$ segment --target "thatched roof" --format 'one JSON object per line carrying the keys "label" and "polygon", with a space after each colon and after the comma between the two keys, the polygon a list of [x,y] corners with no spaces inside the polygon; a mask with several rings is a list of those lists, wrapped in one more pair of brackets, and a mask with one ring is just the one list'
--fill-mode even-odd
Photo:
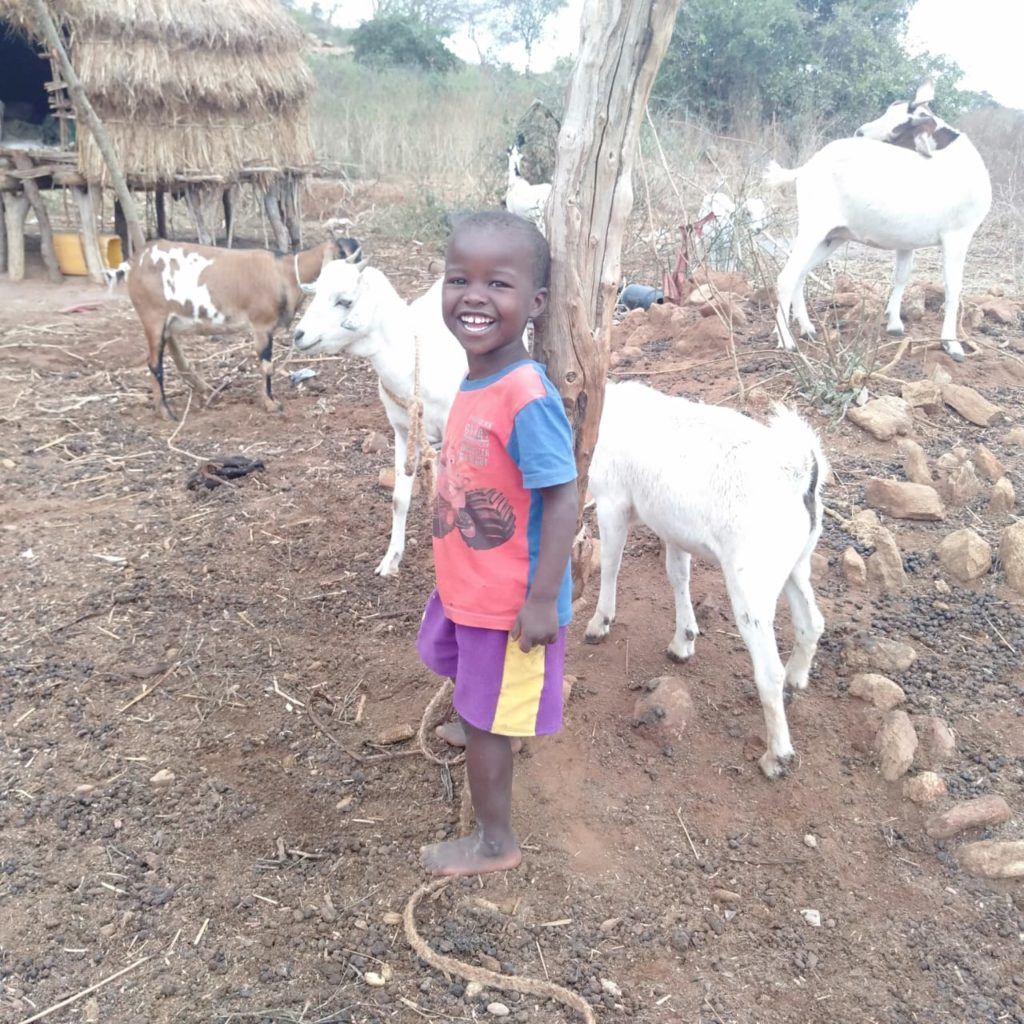
{"label": "thatched roof", "polygon": [[[307,166],[312,160],[308,106],[313,81],[302,55],[306,37],[277,0],[64,0],[58,8],[68,40],[70,58],[131,179],[151,183],[183,177],[219,176],[230,180],[248,167],[270,172]],[[90,181],[107,175],[97,147],[83,124],[78,127],[80,166]],[[0,17],[32,33],[32,16],[22,0],[0,0]]]}

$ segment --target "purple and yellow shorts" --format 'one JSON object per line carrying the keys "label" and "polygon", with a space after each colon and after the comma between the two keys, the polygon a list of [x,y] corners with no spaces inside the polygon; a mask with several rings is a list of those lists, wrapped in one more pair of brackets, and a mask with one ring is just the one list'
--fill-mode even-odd
{"label": "purple and yellow shorts", "polygon": [[460,625],[448,619],[436,589],[426,604],[417,642],[418,652],[424,664],[434,673],[454,679],[453,705],[464,721],[479,729],[503,736],[526,737],[555,733],[561,729],[563,705],[563,676],[567,628],[560,628],[555,644],[535,647],[527,654],[522,651],[518,642],[510,639],[508,631]]}

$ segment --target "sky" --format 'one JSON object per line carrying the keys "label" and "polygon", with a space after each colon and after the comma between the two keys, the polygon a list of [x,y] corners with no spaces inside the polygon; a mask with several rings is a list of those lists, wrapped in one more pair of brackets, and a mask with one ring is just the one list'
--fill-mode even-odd
{"label": "sky", "polygon": [[[948,55],[965,70],[962,87],[989,92],[999,103],[1024,109],[1024,75],[1020,66],[1020,42],[1024,29],[1024,4],[1019,0],[918,0],[910,15],[908,45],[912,52],[924,50]],[[579,19],[584,0],[569,0],[568,6],[552,19],[534,53],[533,70],[546,71],[559,57],[574,54],[577,48]],[[370,15],[370,0],[347,0],[338,24],[354,25]],[[468,61],[476,60],[476,52],[469,40],[456,36],[450,44],[457,55]],[[500,53],[502,59],[521,69],[524,57],[521,47],[510,47]]]}

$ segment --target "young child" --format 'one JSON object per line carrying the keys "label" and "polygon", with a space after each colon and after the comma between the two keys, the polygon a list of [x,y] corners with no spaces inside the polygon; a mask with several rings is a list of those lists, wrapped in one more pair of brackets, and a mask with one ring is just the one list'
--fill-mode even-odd
{"label": "young child", "polygon": [[532,223],[503,211],[471,214],[459,222],[448,243],[442,301],[444,322],[466,351],[469,370],[449,414],[439,464],[433,527],[437,588],[427,602],[418,639],[419,656],[432,671],[455,680],[453,703],[462,723],[476,830],[468,837],[422,848],[423,866],[436,875],[468,875],[515,868],[522,854],[511,824],[512,739],[556,732],[561,728],[565,637],[571,613],[569,562],[577,515],[576,473],[571,431],[560,396],[539,364],[531,360],[522,340],[527,323],[546,309],[550,254],[546,241]]}

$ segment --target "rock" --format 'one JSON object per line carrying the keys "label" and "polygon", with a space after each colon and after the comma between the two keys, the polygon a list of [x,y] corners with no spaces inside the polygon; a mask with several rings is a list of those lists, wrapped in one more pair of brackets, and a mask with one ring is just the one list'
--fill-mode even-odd
{"label": "rock", "polygon": [[924,297],[922,293],[916,290],[903,298],[901,314],[904,321],[912,323],[920,321],[924,317],[926,309]]}
{"label": "rock", "polygon": [[867,571],[864,560],[853,547],[847,547],[844,551],[841,558],[842,571],[847,584],[852,587],[860,587],[866,583]]}
{"label": "rock", "polygon": [[952,590],[948,583],[942,578],[937,578],[934,582],[935,588],[937,592],[944,595],[948,595],[952,593]]}
{"label": "rock", "polygon": [[969,462],[965,462],[951,470],[946,478],[938,485],[942,495],[949,504],[957,508],[965,506],[983,491],[983,485],[978,477],[973,464]]}
{"label": "rock", "polygon": [[1006,444],[1016,445],[1024,447],[1024,426],[1016,426],[1009,431],[1004,440]]}
{"label": "rock", "polygon": [[948,763],[953,757],[956,751],[956,742],[955,735],[946,722],[938,716],[916,715],[911,719],[919,740],[917,755],[918,762],[924,767],[934,769]]}
{"label": "rock", "polygon": [[988,573],[992,565],[992,547],[972,529],[964,528],[948,535],[943,539],[938,548],[939,559],[944,569],[961,583],[968,583],[978,579]]}
{"label": "rock", "polygon": [[710,894],[713,902],[733,906],[738,905],[741,901],[741,895],[737,892],[722,888],[714,888]]}
{"label": "rock", "polygon": [[501,964],[499,960],[483,952],[477,954],[480,964],[485,969],[497,973],[501,973]]}
{"label": "rock", "polygon": [[510,1008],[503,1003],[495,1001],[488,1004],[487,1007],[487,1012],[492,1015],[498,1017],[505,1017],[510,1015]]}
{"label": "rock", "polygon": [[818,838],[813,834],[808,833],[803,836],[803,842],[806,847],[813,849],[817,849],[819,845]]}
{"label": "rock", "polygon": [[93,794],[96,788],[95,785],[84,783],[76,786],[73,791],[73,795],[79,799],[83,799],[87,798]]}
{"label": "rock", "polygon": [[989,878],[1024,878],[1024,840],[1008,841],[986,840],[963,845],[957,852],[957,858],[963,870],[976,877]]}
{"label": "rock", "polygon": [[843,655],[843,665],[847,672],[856,673],[867,673],[874,672],[890,677],[906,670],[917,658],[916,650],[908,644],[882,637],[866,635],[847,642]]}
{"label": "rock", "polygon": [[924,284],[923,295],[926,309],[937,311],[942,309],[945,301],[945,291],[943,287],[932,283]]}
{"label": "rock", "polygon": [[943,400],[965,419],[974,424],[985,427],[989,426],[1005,415],[998,406],[991,403],[975,390],[967,386],[949,383],[942,386]]}
{"label": "rock", "polygon": [[866,509],[856,514],[849,519],[846,525],[846,529],[860,544],[873,547],[875,534],[881,525],[876,512],[870,509]]}
{"label": "rock", "polygon": [[940,473],[947,476],[956,469],[968,461],[970,454],[967,449],[961,446],[957,446],[940,456],[937,462]]}
{"label": "rock", "polygon": [[903,784],[903,796],[918,805],[930,805],[936,802],[947,794],[947,787],[945,782],[937,773],[930,771],[923,771],[912,778],[905,780]]}
{"label": "rock", "polygon": [[622,991],[619,985],[612,980],[604,978],[600,978],[600,984],[603,991],[613,997],[613,999],[619,999],[622,995]]}
{"label": "rock", "polygon": [[930,379],[941,387],[947,384],[952,383],[953,379],[950,373],[941,364],[936,364],[933,368],[930,374]]}
{"label": "rock", "polygon": [[695,709],[687,683],[678,677],[666,676],[649,681],[646,685],[647,690],[634,704],[633,721],[634,727],[643,728],[646,733],[668,741],[680,738],[694,719]]}
{"label": "rock", "polygon": [[875,551],[869,556],[866,563],[868,579],[885,593],[901,590],[906,583],[906,575],[901,555],[897,544],[891,532],[880,525],[875,533],[874,540]]}
{"label": "rock", "polygon": [[470,981],[466,986],[464,993],[466,1001],[472,1001],[477,999],[484,991],[484,987],[480,982],[474,981]]}
{"label": "rock", "polygon": [[865,500],[872,507],[894,518],[932,521],[941,520],[946,512],[938,493],[932,486],[873,478],[865,483]]}
{"label": "rock", "polygon": [[98,1000],[94,995],[86,1001],[83,1006],[83,1017],[86,1024],[96,1024],[100,1019],[100,1009]]}
{"label": "rock", "polygon": [[599,926],[599,931],[604,935],[610,934],[616,930],[622,922],[622,919],[617,917],[605,919]]}
{"label": "rock", "polygon": [[988,794],[957,804],[945,811],[930,817],[925,824],[926,833],[933,839],[948,839],[965,831],[984,828],[1003,823],[1011,818],[1011,810],[1004,798],[993,794]]}
{"label": "rock", "polygon": [[401,925],[403,918],[399,912],[389,911],[382,914],[382,919],[383,923],[389,926]]}
{"label": "rock", "polygon": [[857,697],[869,703],[883,711],[889,711],[906,701],[906,694],[900,686],[886,676],[874,673],[859,673],[852,678],[849,685],[849,691],[852,696]]}
{"label": "rock", "polygon": [[642,348],[635,346],[624,346],[619,353],[621,361],[625,363],[634,362],[644,356]]}
{"label": "rock", "polygon": [[944,405],[940,385],[931,379],[906,383],[901,390],[902,398],[913,408],[922,408],[926,413],[933,414],[942,411]]}
{"label": "rock", "polygon": [[380,973],[368,971],[363,974],[363,979],[370,987],[382,987],[386,984],[386,980]]}
{"label": "rock", "polygon": [[1005,298],[991,298],[980,303],[981,309],[986,319],[1005,325],[1011,325],[1016,324],[1018,317],[1018,307],[1012,300]]}
{"label": "rock", "polygon": [[[394,468],[389,466],[381,468],[378,475],[378,486],[386,490],[393,490],[395,485],[395,473]],[[412,494],[418,496],[420,488],[418,477],[413,483]]]}
{"label": "rock", "polygon": [[974,451],[972,458],[976,470],[992,484],[1005,476],[1006,471],[1004,466],[995,454],[984,445],[979,444]]}
{"label": "rock", "polygon": [[828,570],[828,558],[820,552],[812,552],[810,561],[811,565],[812,577],[817,578],[824,576]]}
{"label": "rock", "polygon": [[673,311],[670,303],[653,303],[648,309],[646,315],[649,322],[657,324],[663,324],[667,325],[671,320]]}
{"label": "rock", "polygon": [[362,444],[361,449],[364,454],[372,454],[385,452],[390,448],[390,440],[383,434],[376,431],[372,431],[367,435]]}
{"label": "rock", "polygon": [[696,287],[692,290],[687,300],[690,304],[698,306],[706,304],[711,304],[714,302],[716,291],[710,284],[704,284]]}
{"label": "rock", "polygon": [[821,927],[821,915],[818,910],[811,908],[805,908],[800,911],[801,916],[808,925],[812,927]]}
{"label": "rock", "polygon": [[176,778],[175,774],[167,768],[158,770],[150,779],[150,783],[157,788],[163,788],[168,787],[173,784]]}
{"label": "rock", "polygon": [[908,480],[913,483],[931,486],[932,482],[932,476],[924,449],[916,442],[907,438],[901,438],[897,446],[903,458],[903,468]]}
{"label": "rock", "polygon": [[989,510],[991,514],[1003,516],[1012,512],[1015,507],[1015,491],[1011,482],[1007,477],[1003,477],[995,483],[990,493],[989,502]]}
{"label": "rock", "polygon": [[888,440],[895,436],[909,433],[913,428],[912,409],[904,399],[893,396],[883,396],[869,402],[861,408],[851,407],[846,414],[850,420],[879,440]]}
{"label": "rock", "polygon": [[416,730],[413,726],[406,723],[401,723],[385,729],[377,736],[376,742],[380,745],[391,745],[402,742],[412,738],[416,735]]}
{"label": "rock", "polygon": [[877,743],[881,774],[886,781],[893,782],[899,779],[911,766],[918,743],[917,736],[908,714],[900,710],[894,710],[887,713],[877,736]]}
{"label": "rock", "polygon": [[1024,520],[1020,520],[1004,529],[1001,537],[999,549],[999,557],[1009,586],[1019,593],[1024,593]]}

